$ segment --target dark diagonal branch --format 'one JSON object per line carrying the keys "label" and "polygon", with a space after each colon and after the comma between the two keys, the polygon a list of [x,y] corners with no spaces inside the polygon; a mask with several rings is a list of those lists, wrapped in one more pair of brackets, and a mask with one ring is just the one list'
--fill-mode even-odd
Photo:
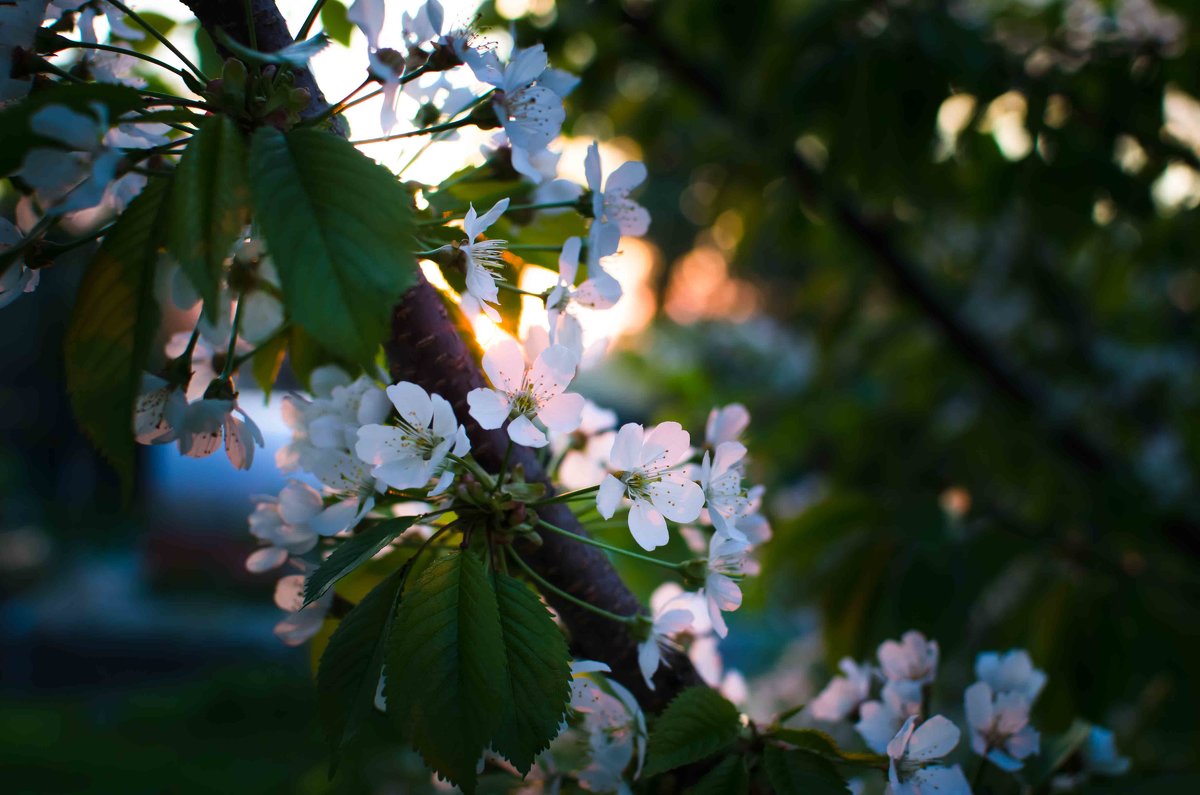
{"label": "dark diagonal branch", "polygon": [[[502,431],[482,431],[468,415],[467,392],[485,384],[477,353],[471,349],[447,312],[440,294],[418,273],[418,284],[406,293],[394,310],[391,339],[384,345],[393,379],[411,381],[446,398],[465,421],[471,438],[473,456],[487,469],[498,472],[508,440]],[[551,593],[545,596],[568,628],[574,654],[609,664],[615,679],[632,691],[646,710],[658,711],[683,688],[703,683],[686,656],[673,651],[655,676],[656,690],[647,689],[638,667],[636,642],[626,628]],[[629,615],[642,610],[640,602],[627,587],[602,551],[552,533],[545,533],[541,548],[522,550],[523,557],[540,575],[557,588],[617,615]],[[240,41],[247,42],[243,0],[185,0],[202,24],[209,29],[218,26]],[[252,10],[259,50],[276,51],[293,40],[273,0],[253,0]],[[538,509],[547,521],[577,534],[587,535],[567,506],[558,503]],[[512,464],[523,466],[527,480],[549,481],[532,451],[519,446],[514,452]],[[319,113],[328,107],[312,82],[312,112]]]}

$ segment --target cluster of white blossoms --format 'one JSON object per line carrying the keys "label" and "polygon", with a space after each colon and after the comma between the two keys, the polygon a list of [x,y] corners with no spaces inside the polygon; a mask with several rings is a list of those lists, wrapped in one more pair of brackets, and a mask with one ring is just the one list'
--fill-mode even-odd
{"label": "cluster of white blossoms", "polygon": [[[895,795],[917,795],[925,791],[950,795],[968,795],[972,790],[960,765],[947,759],[957,747],[962,733],[955,723],[941,714],[926,717],[936,679],[940,653],[938,644],[916,631],[909,631],[899,641],[885,640],[877,650],[878,666],[845,658],[839,662],[840,673],[806,706],[810,717],[821,723],[854,720],[854,728],[870,750],[889,757],[889,791]],[[965,690],[962,704],[972,752],[1008,774],[1022,769],[1029,757],[1039,752],[1040,735],[1030,724],[1030,708],[1047,681],[1045,673],[1034,667],[1028,652],[1018,649],[1004,653],[984,652],[977,656],[975,667],[977,681]],[[1093,726],[1081,753],[1084,775],[1118,775],[1126,771],[1129,762],[1117,755],[1110,731]],[[1081,778],[1062,784],[1074,786]]]}

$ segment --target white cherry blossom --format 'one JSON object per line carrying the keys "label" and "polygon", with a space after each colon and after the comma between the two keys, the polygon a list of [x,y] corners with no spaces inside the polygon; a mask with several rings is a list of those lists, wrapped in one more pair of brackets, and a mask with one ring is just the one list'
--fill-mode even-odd
{"label": "white cherry blossom", "polygon": [[547,435],[532,422],[536,418],[554,433],[569,433],[579,427],[584,403],[582,396],[564,391],[574,376],[578,361],[572,352],[560,345],[551,345],[537,355],[531,364],[527,363],[525,355],[515,341],[507,339],[487,349],[483,357],[483,368],[494,388],[475,388],[467,395],[471,414],[483,429],[499,428],[508,420],[507,434],[515,443],[530,447],[543,447],[549,443]]}
{"label": "white cherry blossom", "polygon": [[[545,148],[558,134],[565,119],[562,97],[550,87],[536,83],[547,70],[548,58],[541,44],[528,48],[515,50],[508,64],[502,66],[493,52],[486,52],[470,63],[477,78],[496,88],[492,103],[494,111],[513,147],[535,152]],[[557,79],[552,77],[552,82],[558,85]]]}
{"label": "white cherry blossom", "polygon": [[921,710],[921,702],[910,699],[904,689],[889,681],[882,689],[879,700],[866,701],[859,707],[859,718],[854,727],[870,749],[877,753],[884,753],[887,745],[908,718],[919,715]]}
{"label": "white cherry blossom", "polygon": [[142,377],[141,389],[135,401],[134,420],[134,435],[137,442],[144,445],[168,443],[176,439],[175,427],[180,426],[187,409],[187,401],[185,391],[177,385],[155,375],[144,373]]}
{"label": "white cherry blossom", "polygon": [[747,571],[748,563],[749,543],[743,540],[713,534],[710,543],[707,561],[707,573],[702,591],[707,602],[709,617],[715,632],[722,638],[727,637],[728,629],[722,613],[735,611],[741,606],[742,594],[738,581]]}
{"label": "white cherry blossom", "polygon": [[706,423],[706,445],[715,448],[723,442],[737,442],[748,426],[750,419],[749,411],[741,404],[736,403],[721,407],[715,407],[711,410]]}
{"label": "white cherry blossom", "polygon": [[959,765],[948,766],[935,763],[948,755],[957,745],[960,738],[960,729],[942,715],[936,715],[917,725],[917,717],[909,717],[894,738],[887,744],[886,751],[889,758],[889,782],[891,795],[970,795],[971,789]]}
{"label": "white cherry blossom", "polygon": [[746,491],[742,486],[743,464],[747,451],[744,445],[735,441],[727,441],[719,444],[713,452],[705,451],[700,467],[699,480],[704,493],[709,516],[717,533],[729,537],[745,540],[745,536],[737,527],[734,520],[749,509],[750,501]]}
{"label": "white cherry blossom", "polygon": [[481,312],[497,323],[500,319],[499,312],[493,305],[499,302],[496,271],[503,266],[502,256],[507,244],[505,240],[477,240],[502,214],[509,205],[509,198],[504,198],[499,201],[482,216],[478,216],[472,203],[464,220],[464,227],[468,240],[458,248],[465,257],[465,275],[466,289],[461,298],[462,309],[470,317]]}
{"label": "white cherry blossom", "polygon": [[44,212],[57,215],[94,207],[101,203],[109,186],[115,180],[117,167],[123,156],[120,151],[107,145],[104,140],[109,127],[106,107],[99,103],[91,103],[91,113],[81,113],[62,105],[48,105],[35,112],[29,119],[30,129],[38,135],[58,142],[68,149],[37,147],[27,153],[18,174],[32,189]]}
{"label": "white cherry blossom", "polygon": [[1038,752],[1039,734],[1029,723],[1030,703],[1023,694],[1016,692],[995,693],[987,683],[980,681],[968,687],[964,695],[966,718],[972,733],[972,748],[978,754],[986,757],[1000,768],[1009,772],[1021,769],[1026,758]]}
{"label": "white cherry blossom", "polygon": [[649,212],[638,203],[629,198],[629,193],[646,179],[647,173],[644,164],[634,161],[624,163],[602,180],[602,169],[598,143],[594,142],[589,146],[585,159],[585,171],[588,188],[591,192],[593,215],[593,228],[598,227],[602,230],[601,238],[615,249],[612,240],[621,236],[642,236],[648,231],[650,220]]}
{"label": "white cherry blossom", "polygon": [[611,308],[621,298],[622,288],[617,280],[602,270],[592,275],[579,286],[575,286],[582,243],[580,238],[572,236],[565,241],[559,260],[559,272],[556,284],[547,297],[545,302],[548,316],[550,340],[556,342],[562,322],[572,322],[578,327],[579,321],[569,312],[572,305],[601,310]]}
{"label": "white cherry blossom", "polygon": [[230,399],[216,398],[205,398],[188,404],[179,424],[175,429],[180,452],[186,456],[197,458],[207,457],[216,451],[223,443],[229,461],[238,469],[249,469],[252,465],[255,447],[264,445],[263,435],[254,421],[240,408],[235,397]]}
{"label": "white cherry blossom", "polygon": [[321,630],[333,601],[334,593],[332,589],[308,605],[303,607],[304,597],[305,574],[296,574],[283,577],[278,581],[275,593],[275,602],[278,607],[290,614],[276,625],[274,632],[286,645],[295,647],[304,644]]}
{"label": "white cherry blossom", "polygon": [[283,564],[290,555],[300,555],[312,550],[320,537],[334,536],[355,524],[359,518],[357,499],[345,499],[326,507],[319,491],[299,481],[291,480],[281,491],[277,498],[265,497],[257,498],[255,510],[249,517],[250,533],[265,544],[246,559],[246,570],[257,573],[273,569]]}
{"label": "white cherry blossom", "polygon": [[928,641],[921,632],[910,630],[903,635],[900,642],[889,640],[883,642],[878,649],[878,657],[883,675],[887,680],[895,682],[908,682],[920,685],[932,683],[936,675],[939,656],[939,647],[937,641]]}
{"label": "white cherry blossom", "polygon": [[314,474],[325,486],[338,491],[383,491],[387,486],[371,475],[372,465],[355,454],[359,428],[366,425],[381,424],[387,419],[392,407],[385,392],[366,376],[351,382],[346,374],[338,368],[326,367],[314,370],[311,380],[315,397],[311,402],[294,395],[283,399],[283,419],[293,431],[292,443],[276,452],[276,465],[284,472],[303,470]]}
{"label": "white cherry blossom", "polygon": [[648,688],[654,691],[655,687],[652,678],[662,662],[662,650],[673,646],[672,636],[688,630],[694,622],[694,616],[690,610],[678,608],[657,612],[650,627],[648,636],[638,644],[638,665]]}
{"label": "white cherry blossom", "polygon": [[632,423],[622,426],[614,440],[609,459],[610,472],[601,483],[597,496],[597,507],[603,518],[610,519],[626,496],[631,502],[628,523],[634,538],[644,550],[652,550],[667,543],[669,538],[665,518],[680,523],[693,522],[699,515],[705,497],[700,486],[673,468],[680,464],[689,451],[690,435],[676,422],[664,422],[647,433],[641,425]]}
{"label": "white cherry blossom", "polygon": [[847,656],[839,662],[839,668],[843,674],[834,677],[809,705],[812,716],[818,720],[833,722],[843,720],[858,709],[868,698],[873,675],[872,666],[859,664]]}
{"label": "white cherry blossom", "polygon": [[446,465],[448,455],[463,456],[471,449],[465,430],[458,422],[450,403],[436,393],[431,395],[419,386],[408,381],[387,387],[386,393],[398,415],[398,425],[369,424],[358,429],[356,448],[358,457],[373,466],[372,475],[395,489],[423,488],[435,477],[439,480],[431,494],[438,494],[448,488],[454,477],[454,469]]}
{"label": "white cherry blossom", "polygon": [[983,652],[976,658],[975,671],[977,679],[986,682],[994,692],[1019,692],[1032,704],[1036,699],[1046,683],[1046,673],[1034,667],[1028,652],[1021,649],[1014,649],[1002,655],[997,652]]}

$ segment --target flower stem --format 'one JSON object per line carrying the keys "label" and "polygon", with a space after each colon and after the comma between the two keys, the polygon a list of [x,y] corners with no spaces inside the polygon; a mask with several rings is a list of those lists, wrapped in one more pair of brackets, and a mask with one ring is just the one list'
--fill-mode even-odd
{"label": "flower stem", "polygon": [[103,51],[123,54],[146,61],[178,75],[185,80],[191,78],[184,71],[150,55],[133,50],[112,45],[79,41],[71,41],[70,47]]}
{"label": "flower stem", "polygon": [[295,37],[295,41],[301,41],[307,38],[316,19],[321,12],[327,1],[328,0],[316,0],[306,18]]}
{"label": "flower stem", "polygon": [[665,561],[608,544],[569,531],[551,524],[539,518],[539,525],[549,530],[583,543],[603,549],[607,551],[673,570],[679,570],[683,564]]}
{"label": "flower stem", "polygon": [[525,290],[503,281],[498,281],[496,284],[498,288],[522,295],[537,298],[540,300],[546,300],[546,294],[544,293]]}
{"label": "flower stem", "polygon": [[470,125],[475,123],[469,117],[459,120],[403,133],[350,142],[355,145],[361,145],[379,143],[406,138],[439,133]]}
{"label": "flower stem", "polygon": [[194,64],[165,36],[135,12],[119,0],[108,0],[112,5],[121,11],[174,54],[202,81],[208,82],[207,76]]}
{"label": "flower stem", "polygon": [[585,498],[597,492],[600,486],[592,486],[556,495],[533,503],[533,507],[544,505],[563,502]]}
{"label": "flower stem", "polygon": [[449,458],[461,464],[469,471],[478,478],[485,488],[490,489],[495,485],[490,474],[483,469],[469,454],[465,457],[461,457],[450,454]]}
{"label": "flower stem", "polygon": [[225,363],[221,374],[221,378],[226,379],[232,374],[237,357],[235,355],[236,346],[238,339],[238,331],[242,316],[245,300],[245,292],[239,295],[231,326],[230,338]]}
{"label": "flower stem", "polygon": [[505,478],[513,449],[513,440],[509,438],[496,481],[490,493],[494,495],[498,492]]}
{"label": "flower stem", "polygon": [[632,624],[638,622],[638,616],[621,616],[603,609],[581,599],[551,584],[534,571],[511,546],[507,547],[509,554],[522,570],[544,590],[554,593],[576,605],[601,616],[622,624]]}
{"label": "flower stem", "polygon": [[505,212],[522,211],[530,211],[547,209],[568,208],[574,207],[578,204],[578,200],[572,200],[568,201],[563,201],[542,203],[521,205],[510,205]]}

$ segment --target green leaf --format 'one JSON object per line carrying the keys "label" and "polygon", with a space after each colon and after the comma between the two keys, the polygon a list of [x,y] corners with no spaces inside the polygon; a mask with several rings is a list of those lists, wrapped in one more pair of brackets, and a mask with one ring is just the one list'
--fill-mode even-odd
{"label": "green leaf", "polygon": [[468,793],[474,792],[476,781],[475,765],[499,726],[507,673],[498,606],[482,561],[470,551],[454,551],[435,559],[405,592],[387,648],[385,686],[389,715],[411,739],[430,767]]}
{"label": "green leaf", "polygon": [[325,4],[320,13],[321,24],[325,32],[332,39],[345,46],[349,46],[354,27],[348,18],[346,6],[338,0],[331,0]]}
{"label": "green leaf", "polygon": [[264,396],[264,404],[269,402],[273,386],[277,380],[287,353],[288,335],[284,333],[279,333],[261,345],[255,352],[251,360],[252,372],[256,383],[263,392]]}
{"label": "green leaf", "polygon": [[405,568],[394,572],[375,587],[343,618],[329,639],[317,671],[318,707],[324,730],[332,748],[333,761],[331,771],[335,769],[341,748],[353,737],[362,721],[372,710],[382,668],[386,638],[393,619],[396,604],[404,578]]}
{"label": "green leaf", "polygon": [[170,186],[164,181],[152,180],[115,223],[89,265],[82,281],[65,341],[65,371],[75,416],[89,438],[120,474],[127,497],[131,493],[135,446],[132,428],[133,408],[148,353],[159,323],[160,312],[153,293],[166,194]]}
{"label": "green leaf", "polygon": [[40,109],[53,104],[65,105],[75,111],[94,115],[93,102],[104,106],[111,124],[118,116],[145,105],[138,91],[126,86],[101,83],[76,84],[56,83],[48,89],[36,91],[0,112],[0,139],[5,143],[0,148],[0,176],[9,174],[19,169],[28,151],[38,146],[62,147],[61,142],[34,134],[29,125],[30,117]]}
{"label": "green leaf", "polygon": [[749,792],[749,776],[745,760],[741,755],[733,754],[728,756],[706,774],[691,791],[691,795],[744,795]]}
{"label": "green leaf", "polygon": [[393,539],[408,529],[417,517],[407,516],[387,520],[340,542],[334,550],[306,580],[305,589],[305,606],[324,595],[334,583],[371,558]]}
{"label": "green leaf", "polygon": [[737,738],[740,726],[738,709],[713,689],[701,686],[685,690],[670,703],[655,723],[650,737],[645,776],[656,775],[705,758],[731,745]]}
{"label": "green leaf", "polygon": [[279,272],[289,316],[334,353],[369,366],[388,329],[391,309],[406,289],[415,283],[416,268],[411,230],[411,199],[389,171],[358,152],[349,142],[330,132],[297,128],[286,135],[272,128],[260,128],[252,139],[249,170],[254,213]]}
{"label": "green leaf", "polygon": [[838,772],[831,762],[814,753],[798,750],[786,750],[770,745],[765,748],[763,759],[767,776],[777,795],[845,795],[849,790],[844,779]]}
{"label": "green leaf", "polygon": [[565,638],[538,597],[518,579],[498,573],[494,581],[506,655],[508,676],[503,691],[502,719],[492,743],[493,749],[507,758],[523,775],[528,773],[536,756],[548,747],[551,740],[556,736],[570,696],[570,655]]}
{"label": "green leaf", "polygon": [[166,242],[168,250],[179,263],[184,273],[204,300],[204,309],[210,319],[216,319],[218,293],[224,263],[234,244],[244,232],[249,213],[249,193],[246,181],[246,151],[241,132],[230,118],[216,113],[206,119],[185,149],[175,173],[174,187],[171,192]]}

